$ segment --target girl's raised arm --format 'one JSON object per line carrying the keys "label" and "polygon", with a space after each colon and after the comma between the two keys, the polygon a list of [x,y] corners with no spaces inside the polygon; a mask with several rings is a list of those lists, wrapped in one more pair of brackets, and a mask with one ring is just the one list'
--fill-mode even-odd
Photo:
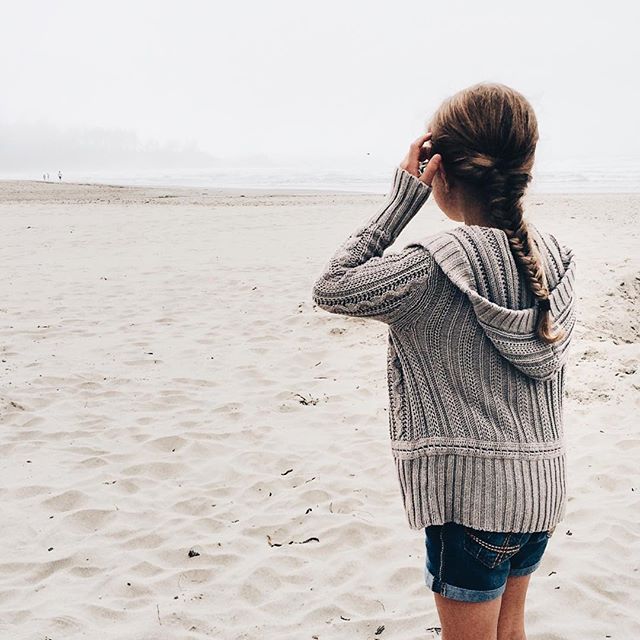
{"label": "girl's raised arm", "polygon": [[395,170],[392,188],[380,210],[350,236],[327,264],[313,285],[312,300],[321,308],[331,313],[370,318],[391,324],[406,314],[435,269],[435,261],[422,246],[409,244],[399,252],[383,256],[384,250],[393,243],[402,230],[427,200],[431,192],[430,186],[399,166]]}

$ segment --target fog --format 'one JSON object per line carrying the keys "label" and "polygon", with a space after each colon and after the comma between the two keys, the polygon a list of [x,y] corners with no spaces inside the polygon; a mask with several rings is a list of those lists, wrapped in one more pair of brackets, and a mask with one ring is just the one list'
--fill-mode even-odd
{"label": "fog", "polygon": [[610,163],[621,157],[640,162],[640,133],[635,121],[640,95],[637,70],[640,48],[636,32],[639,10],[633,2],[538,2],[525,5],[509,2],[336,2],[308,3],[279,0],[268,2],[67,2],[22,1],[4,4],[0,33],[2,99],[0,103],[0,171],[66,166],[204,166],[243,161],[255,164],[369,157],[388,164],[401,159],[408,144],[423,131],[430,114],[446,96],[479,81],[499,81],[517,88],[532,102],[538,117],[541,137],[537,156],[542,163],[584,161]]}

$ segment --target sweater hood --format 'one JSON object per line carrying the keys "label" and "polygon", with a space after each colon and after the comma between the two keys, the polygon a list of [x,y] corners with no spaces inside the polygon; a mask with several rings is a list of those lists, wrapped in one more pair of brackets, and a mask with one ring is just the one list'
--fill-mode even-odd
{"label": "sweater hood", "polygon": [[553,378],[566,363],[566,352],[575,326],[575,258],[572,249],[559,243],[552,234],[540,232],[535,225],[528,222],[529,235],[538,248],[550,291],[550,308],[555,327],[560,327],[564,332],[564,337],[554,343],[547,344],[538,337],[535,331],[539,310],[523,276],[519,274],[506,234],[501,229],[476,225],[461,225],[453,229],[438,233],[417,243],[427,249],[446,275],[470,300],[478,322],[486,335],[504,358],[520,371],[530,377],[543,380]]}

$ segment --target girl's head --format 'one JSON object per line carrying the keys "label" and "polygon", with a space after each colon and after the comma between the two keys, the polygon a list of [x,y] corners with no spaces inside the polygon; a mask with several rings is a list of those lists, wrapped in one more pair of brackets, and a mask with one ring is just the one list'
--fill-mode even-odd
{"label": "girl's head", "polygon": [[[538,300],[548,299],[549,293],[546,279],[536,247],[530,239],[521,201],[530,182],[538,135],[537,120],[532,106],[524,96],[512,88],[499,83],[479,83],[454,94],[442,103],[430,120],[428,128],[431,132],[431,154],[438,153],[442,158],[439,169],[432,182],[434,199],[446,215],[455,220],[481,224],[500,228],[505,232],[518,267],[526,278],[532,292]],[[538,335],[546,342],[554,342],[561,337],[561,333],[553,333],[551,311],[541,310],[537,328]]]}

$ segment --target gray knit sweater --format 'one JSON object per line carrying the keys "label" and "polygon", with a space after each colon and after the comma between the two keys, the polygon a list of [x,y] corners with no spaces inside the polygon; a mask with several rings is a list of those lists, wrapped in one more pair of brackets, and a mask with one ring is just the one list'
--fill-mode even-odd
{"label": "gray knit sweater", "polygon": [[515,263],[505,232],[498,228],[462,224],[411,243],[398,252],[383,254],[429,197],[431,188],[403,169],[396,167],[391,190],[380,210],[346,240],[313,284],[312,299],[318,307],[333,313],[378,320],[388,325],[387,368],[391,448],[409,526],[414,529],[452,521],[483,530],[529,532],[551,529],[564,517],[566,505],[565,449],[563,431],[563,385],[567,352],[575,322],[575,259],[572,250],[529,222],[529,230],[541,254],[549,286],[551,311],[556,324],[565,330],[565,338],[551,345],[540,341],[534,330],[538,312],[534,298]]}

